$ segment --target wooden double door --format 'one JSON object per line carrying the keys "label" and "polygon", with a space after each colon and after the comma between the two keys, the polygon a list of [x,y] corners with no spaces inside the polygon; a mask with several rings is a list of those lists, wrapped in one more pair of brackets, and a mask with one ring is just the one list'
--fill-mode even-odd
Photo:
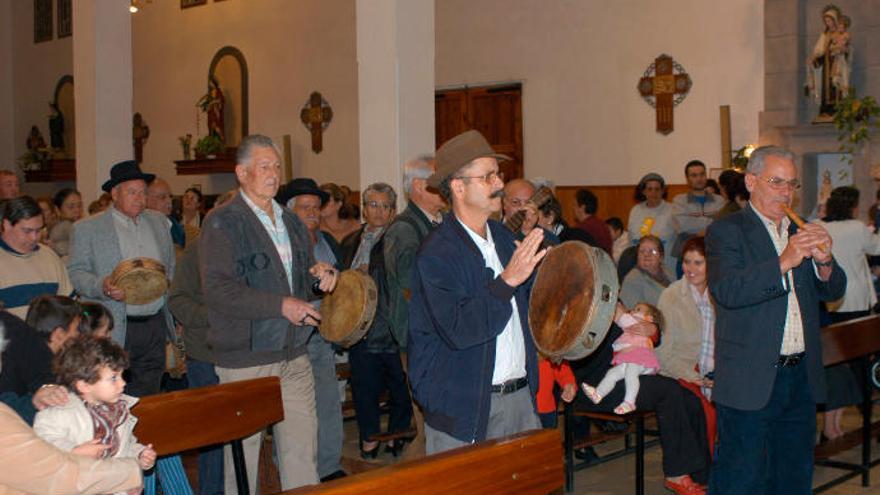
{"label": "wooden double door", "polygon": [[506,180],[523,177],[523,156],[521,83],[501,86],[471,87],[435,91],[435,125],[436,147],[462,132],[475,128],[484,135],[496,152],[510,156],[513,160],[499,163],[500,170],[504,172]]}

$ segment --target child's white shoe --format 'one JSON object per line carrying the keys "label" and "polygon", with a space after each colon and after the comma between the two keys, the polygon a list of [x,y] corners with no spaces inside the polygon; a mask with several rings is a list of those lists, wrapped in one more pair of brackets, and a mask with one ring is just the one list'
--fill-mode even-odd
{"label": "child's white shoe", "polygon": [[635,406],[632,402],[624,401],[614,409],[615,414],[622,415],[632,412],[637,408]]}
{"label": "child's white shoe", "polygon": [[582,389],[587,397],[595,404],[599,404],[603,398],[594,387],[591,386],[584,382],[582,385]]}

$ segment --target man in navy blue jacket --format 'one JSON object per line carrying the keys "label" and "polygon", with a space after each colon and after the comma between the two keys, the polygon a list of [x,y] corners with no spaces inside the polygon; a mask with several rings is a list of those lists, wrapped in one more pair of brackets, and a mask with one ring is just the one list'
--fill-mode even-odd
{"label": "man in navy blue jacket", "polygon": [[547,252],[539,249],[543,236],[542,229],[535,229],[519,243],[515,243],[512,232],[488,217],[500,210],[503,181],[499,174],[498,159],[510,159],[496,153],[478,131],[468,131],[448,141],[436,152],[437,171],[428,179],[428,185],[439,190],[452,206],[452,213],[424,242],[417,256],[412,285],[409,318],[409,377],[415,398],[425,411],[426,451],[431,454],[489,438],[494,438],[541,427],[533,404],[538,383],[536,350],[528,326],[528,297],[534,268]]}
{"label": "man in navy blue jacket", "polygon": [[709,287],[716,304],[714,394],[718,420],[718,443],[716,460],[710,476],[710,493],[719,495],[764,493],[781,494],[806,494],[811,492],[815,427],[815,404],[826,400],[818,315],[820,302],[841,298],[846,288],[846,275],[832,257],[832,239],[823,227],[811,223],[798,230],[786,216],[784,207],[790,204],[799,185],[793,153],[781,148],[766,146],[752,152],[745,180],[752,199],[747,207],[714,223],[708,229],[706,244]]}

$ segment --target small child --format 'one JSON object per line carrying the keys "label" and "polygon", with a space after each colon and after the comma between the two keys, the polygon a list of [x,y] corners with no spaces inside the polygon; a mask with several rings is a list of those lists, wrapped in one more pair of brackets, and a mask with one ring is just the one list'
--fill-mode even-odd
{"label": "small child", "polygon": [[112,315],[106,307],[100,303],[94,302],[81,302],[82,316],[79,326],[80,334],[103,338],[110,338],[114,325],[114,320]]}
{"label": "small child", "polygon": [[614,387],[619,380],[624,379],[626,389],[624,400],[613,410],[617,414],[626,414],[634,411],[639,388],[639,375],[656,374],[660,368],[659,362],[653,350],[653,342],[651,338],[635,334],[629,330],[632,326],[644,322],[652,322],[661,332],[663,323],[662,313],[654,306],[641,301],[628,313],[620,303],[615,314],[615,321],[624,333],[613,342],[612,347],[614,352],[612,362],[613,367],[608,371],[596,388],[583,382],[582,386],[584,393],[597,405]]}
{"label": "small child", "polygon": [[539,387],[536,395],[537,411],[543,428],[556,428],[558,420],[556,396],[554,388],[557,383],[561,389],[560,398],[565,402],[570,403],[576,396],[576,381],[571,368],[567,361],[562,360],[559,364],[554,363],[543,355],[539,355]]}
{"label": "small child", "polygon": [[34,424],[34,430],[37,435],[60,449],[91,458],[136,458],[142,470],[151,470],[156,460],[156,453],[152,446],[139,444],[132,432],[137,420],[128,410],[138,399],[123,394],[125,383],[121,373],[128,365],[128,359],[124,350],[110,339],[90,336],[79,336],[55,357],[54,367],[58,383],[66,387],[71,393],[67,404],[42,410],[37,414]]}

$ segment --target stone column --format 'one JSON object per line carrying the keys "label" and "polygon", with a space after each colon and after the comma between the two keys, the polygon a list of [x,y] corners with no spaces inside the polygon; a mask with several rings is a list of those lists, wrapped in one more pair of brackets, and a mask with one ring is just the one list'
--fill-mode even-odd
{"label": "stone column", "polygon": [[392,185],[399,194],[399,211],[404,204],[402,185],[402,163],[409,159],[434,150],[434,0],[356,0],[358,78],[360,178],[361,190],[373,182],[381,181]]}
{"label": "stone column", "polygon": [[100,185],[109,178],[109,169],[114,163],[133,158],[132,131],[132,66],[131,17],[128,2],[116,0],[78,0],[73,3],[73,41],[76,142],[77,186],[85,199],[90,201],[101,195]]}

